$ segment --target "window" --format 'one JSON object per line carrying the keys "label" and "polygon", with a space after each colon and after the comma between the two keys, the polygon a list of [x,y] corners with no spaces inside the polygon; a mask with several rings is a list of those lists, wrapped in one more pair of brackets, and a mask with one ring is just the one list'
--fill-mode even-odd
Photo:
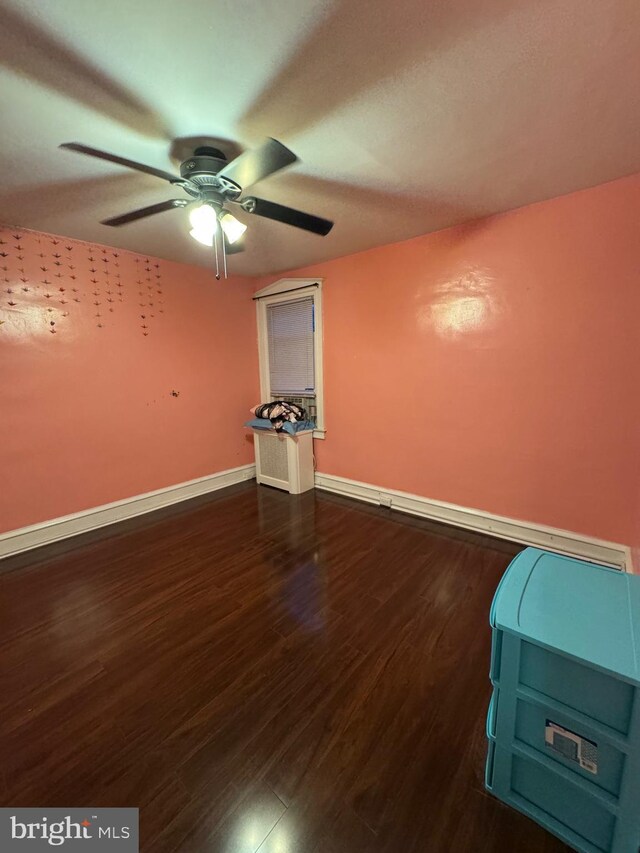
{"label": "window", "polygon": [[255,296],[257,307],[261,392],[261,402],[276,399],[285,399],[303,406],[316,425],[314,437],[325,438],[322,372],[322,307],[321,280],[311,279],[283,279],[258,292]]}
{"label": "window", "polygon": [[267,322],[270,389],[273,395],[296,395],[315,394],[314,349],[313,345],[314,323],[314,309],[313,298],[306,297],[289,302],[283,302],[267,305]]}

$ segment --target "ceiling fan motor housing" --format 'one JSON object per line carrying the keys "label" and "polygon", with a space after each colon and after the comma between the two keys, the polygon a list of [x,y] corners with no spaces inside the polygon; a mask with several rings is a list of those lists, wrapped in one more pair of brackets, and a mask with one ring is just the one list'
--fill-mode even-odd
{"label": "ceiling fan motor housing", "polygon": [[227,160],[223,152],[215,148],[206,146],[196,149],[193,156],[182,162],[180,166],[180,172],[181,176],[203,189],[212,188],[221,189],[226,192],[236,195],[240,193],[241,189],[238,185],[227,179],[217,177],[217,173],[227,165]]}

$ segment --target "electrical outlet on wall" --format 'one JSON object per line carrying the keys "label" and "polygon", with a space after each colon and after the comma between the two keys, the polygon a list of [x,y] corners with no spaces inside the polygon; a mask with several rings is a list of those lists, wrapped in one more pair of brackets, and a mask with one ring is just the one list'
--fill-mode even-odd
{"label": "electrical outlet on wall", "polygon": [[384,493],[379,493],[379,505],[383,507],[390,508],[392,507],[392,499],[390,495],[382,494]]}

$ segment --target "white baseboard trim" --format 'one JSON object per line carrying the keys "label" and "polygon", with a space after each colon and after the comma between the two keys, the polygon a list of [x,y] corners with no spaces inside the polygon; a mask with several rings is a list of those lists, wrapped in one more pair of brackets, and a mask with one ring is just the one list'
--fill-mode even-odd
{"label": "white baseboard trim", "polygon": [[0,559],[143,514],[251,479],[255,478],[255,463],[222,471],[196,479],[73,514],[14,530],[0,535]]}
{"label": "white baseboard trim", "polygon": [[445,523],[454,526],[529,545],[632,572],[630,548],[625,545],[606,541],[569,531],[495,515],[483,511],[425,498],[420,496],[356,481],[341,477],[317,472],[315,476],[316,488]]}

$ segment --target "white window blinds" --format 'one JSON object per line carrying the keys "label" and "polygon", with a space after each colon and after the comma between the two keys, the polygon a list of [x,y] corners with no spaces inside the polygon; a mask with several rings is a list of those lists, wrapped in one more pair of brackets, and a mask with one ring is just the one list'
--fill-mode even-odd
{"label": "white window blinds", "polygon": [[314,346],[314,299],[310,297],[287,302],[278,303],[267,306],[267,321],[270,385],[271,395],[315,393]]}

